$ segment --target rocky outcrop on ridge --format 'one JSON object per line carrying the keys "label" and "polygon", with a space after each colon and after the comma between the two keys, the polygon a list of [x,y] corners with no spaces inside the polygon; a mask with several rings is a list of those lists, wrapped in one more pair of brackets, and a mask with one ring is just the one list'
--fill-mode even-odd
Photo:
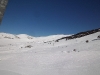
{"label": "rocky outcrop on ridge", "polygon": [[59,42],[57,41],[64,39],[69,40],[78,38],[86,36],[100,31],[100,28],[96,29],[90,30],[84,32],[80,32],[76,34],[70,36],[64,37],[61,38],[56,40],[55,42]]}

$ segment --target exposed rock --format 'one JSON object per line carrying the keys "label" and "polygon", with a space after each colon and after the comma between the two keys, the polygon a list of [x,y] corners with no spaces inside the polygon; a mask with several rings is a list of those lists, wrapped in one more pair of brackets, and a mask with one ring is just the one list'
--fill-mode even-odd
{"label": "exposed rock", "polygon": [[86,43],[90,42],[88,41],[90,40],[86,40]]}
{"label": "exposed rock", "polygon": [[25,46],[25,48],[31,48],[32,46],[33,45],[29,45]]}
{"label": "exposed rock", "polygon": [[[95,29],[83,32],[78,33],[70,36],[64,37],[61,38],[56,40],[55,42],[59,42],[57,41],[64,39],[69,40],[78,38],[86,36],[100,31],[100,28],[96,29]],[[99,37],[100,37],[100,36],[99,35]]]}
{"label": "exposed rock", "polygon": [[96,38],[100,38],[100,34],[99,36]]}

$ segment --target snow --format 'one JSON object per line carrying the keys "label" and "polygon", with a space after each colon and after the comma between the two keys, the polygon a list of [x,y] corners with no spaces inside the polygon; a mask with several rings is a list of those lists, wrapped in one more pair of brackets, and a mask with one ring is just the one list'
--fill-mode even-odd
{"label": "snow", "polygon": [[[97,36],[100,35],[100,32],[95,33],[90,35],[75,39],[65,41],[67,40],[64,39],[59,41],[59,42],[52,41],[69,35],[55,35],[44,37],[34,37],[24,34],[16,35],[21,39],[16,38],[15,35],[6,33],[0,33],[0,70],[0,75],[100,75],[100,70],[99,72],[100,66],[100,39],[97,39]],[[15,39],[4,38],[5,36],[10,36],[8,37],[13,38]],[[33,46],[31,48],[27,47],[25,47],[29,45]],[[34,38],[32,39],[26,38],[28,37]],[[87,42],[86,44],[86,40],[89,40],[88,44]],[[53,42],[47,42],[50,41],[51,41]],[[75,52],[74,50],[75,48]],[[95,39],[97,40],[94,40]],[[45,42],[47,43],[44,43]]]}

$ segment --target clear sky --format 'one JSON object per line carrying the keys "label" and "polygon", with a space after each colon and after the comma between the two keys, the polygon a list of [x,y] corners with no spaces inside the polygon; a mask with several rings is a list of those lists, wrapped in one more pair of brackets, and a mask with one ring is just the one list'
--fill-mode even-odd
{"label": "clear sky", "polygon": [[2,23],[0,26],[0,32],[4,32],[14,34],[26,34],[34,36],[44,36],[60,34],[74,34],[78,32],[89,30],[93,29],[98,28],[100,27],[100,0],[9,0],[9,2],[6,9]]}

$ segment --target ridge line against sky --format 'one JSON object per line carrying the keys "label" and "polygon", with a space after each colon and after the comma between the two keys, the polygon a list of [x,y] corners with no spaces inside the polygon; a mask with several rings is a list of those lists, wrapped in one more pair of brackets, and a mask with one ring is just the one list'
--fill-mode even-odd
{"label": "ridge line against sky", "polygon": [[100,27],[100,0],[9,0],[6,11],[5,12],[2,24],[0,27],[0,32],[4,32],[14,34],[27,34],[33,36],[44,36],[60,34],[65,34],[65,35],[78,33],[79,32],[88,30],[95,29]]}

